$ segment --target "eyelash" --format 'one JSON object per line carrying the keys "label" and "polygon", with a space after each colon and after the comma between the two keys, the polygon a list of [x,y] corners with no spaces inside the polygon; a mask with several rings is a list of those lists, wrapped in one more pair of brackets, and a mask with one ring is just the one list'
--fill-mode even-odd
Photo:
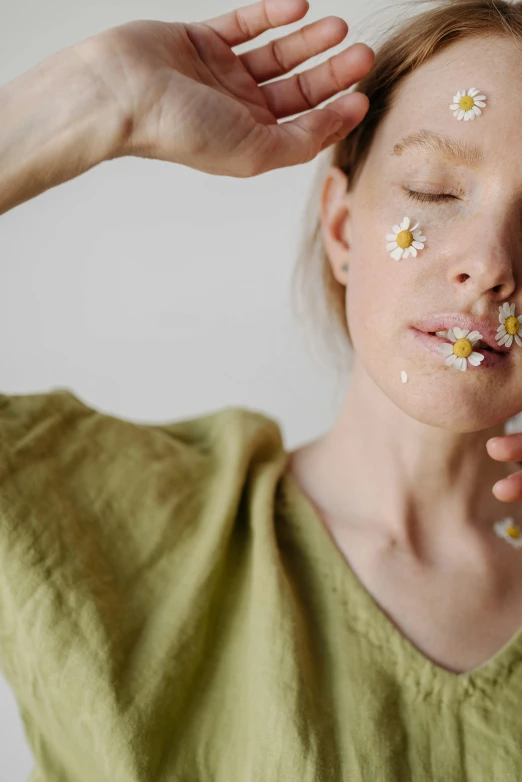
{"label": "eyelash", "polygon": [[407,196],[413,200],[424,202],[430,202],[434,203],[452,200],[459,200],[456,196],[449,194],[430,194],[417,192],[406,188]]}

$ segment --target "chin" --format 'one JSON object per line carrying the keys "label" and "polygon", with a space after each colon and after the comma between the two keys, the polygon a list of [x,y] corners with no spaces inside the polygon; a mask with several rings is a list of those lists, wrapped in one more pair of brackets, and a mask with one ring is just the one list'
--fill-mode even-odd
{"label": "chin", "polygon": [[405,414],[421,423],[456,433],[468,433],[486,430],[504,423],[519,412],[515,409],[507,411],[503,410],[501,405],[494,404],[491,399],[466,399],[459,389],[452,388],[450,393],[446,393],[442,390],[435,397],[431,389],[431,396],[427,388],[421,395],[413,389],[401,395],[393,394],[393,401]]}

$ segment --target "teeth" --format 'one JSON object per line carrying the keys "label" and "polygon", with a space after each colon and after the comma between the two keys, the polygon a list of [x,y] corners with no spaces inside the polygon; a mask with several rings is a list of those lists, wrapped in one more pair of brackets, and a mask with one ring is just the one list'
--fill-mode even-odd
{"label": "teeth", "polygon": [[437,331],[439,332],[435,332],[437,336],[444,338],[446,338],[448,333],[448,331]]}

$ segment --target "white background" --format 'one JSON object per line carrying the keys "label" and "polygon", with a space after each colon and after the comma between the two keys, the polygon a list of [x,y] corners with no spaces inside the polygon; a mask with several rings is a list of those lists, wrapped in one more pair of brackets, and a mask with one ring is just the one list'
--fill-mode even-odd
{"label": "white background", "polygon": [[[317,435],[333,424],[347,379],[335,374],[303,333],[313,333],[313,323],[302,328],[293,318],[290,299],[291,275],[303,226],[303,209],[322,158],[306,165],[272,172],[250,180],[216,177],[164,162],[129,157],[104,163],[75,180],[51,190],[0,217],[0,391],[7,394],[40,393],[65,386],[91,406],[127,419],[156,422],[188,418],[231,405],[255,408],[279,420],[288,449]],[[138,18],[195,22],[240,7],[231,0],[18,0],[0,5],[0,84],[9,81],[53,53],[107,28]],[[313,0],[306,18],[236,49],[239,53],[327,15],[340,15],[353,27],[348,38],[336,48],[306,64],[307,68],[358,39],[368,41],[399,12],[375,0]],[[0,676],[0,782],[25,782],[33,765],[13,695]]]}

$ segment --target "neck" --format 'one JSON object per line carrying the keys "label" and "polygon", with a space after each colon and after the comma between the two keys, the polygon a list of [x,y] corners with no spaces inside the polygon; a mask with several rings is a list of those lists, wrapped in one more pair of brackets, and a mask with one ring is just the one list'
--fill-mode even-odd
{"label": "neck", "polygon": [[520,511],[516,505],[499,502],[490,491],[494,483],[521,468],[516,464],[495,462],[486,452],[488,438],[504,434],[504,424],[478,432],[461,434],[426,425],[408,416],[386,397],[357,360],[341,412],[331,431],[304,449],[298,470],[306,476],[303,482],[315,503],[333,522],[338,530],[344,525],[371,528],[397,544],[414,550],[444,547],[444,541],[461,540],[477,534],[491,536],[493,523],[509,515],[520,521]]}

